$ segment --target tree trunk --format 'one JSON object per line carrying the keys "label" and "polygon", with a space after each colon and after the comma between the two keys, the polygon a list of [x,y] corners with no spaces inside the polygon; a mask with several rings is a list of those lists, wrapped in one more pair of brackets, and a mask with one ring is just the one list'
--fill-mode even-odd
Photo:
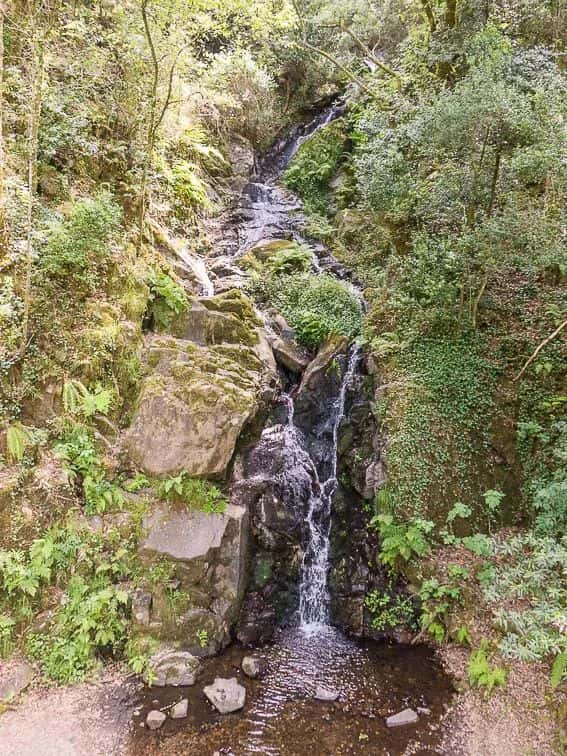
{"label": "tree trunk", "polygon": [[445,19],[445,23],[446,27],[451,29],[455,27],[457,22],[457,0],[447,0],[446,4]]}
{"label": "tree trunk", "polygon": [[6,261],[8,253],[8,239],[6,209],[6,202],[4,176],[5,166],[5,152],[3,134],[3,114],[4,110],[3,93],[4,46],[4,8],[0,0],[0,269]]}
{"label": "tree trunk", "polygon": [[428,21],[431,33],[435,32],[437,27],[436,20],[434,13],[429,0],[421,0],[421,4],[423,8]]}
{"label": "tree trunk", "polygon": [[144,236],[144,228],[146,209],[146,198],[149,169],[153,160],[155,137],[155,125],[157,106],[157,92],[159,80],[159,64],[149,24],[147,12],[148,0],[142,0],[141,9],[144,31],[150,50],[152,62],[152,82],[150,94],[149,120],[148,124],[146,150],[142,171],[138,225],[138,237],[137,250],[140,254]]}
{"label": "tree trunk", "polygon": [[495,163],[493,173],[491,185],[491,190],[488,208],[487,209],[487,215],[490,217],[492,214],[495,205],[497,185],[501,166],[501,162],[502,152],[500,144],[497,148]]}
{"label": "tree trunk", "polygon": [[37,186],[37,161],[39,126],[41,114],[45,59],[45,33],[37,28],[37,18],[35,8],[31,19],[31,89],[30,107],[28,120],[28,190],[27,223],[25,269],[25,277],[23,295],[24,307],[22,325],[22,339],[20,349],[20,355],[24,352],[27,346],[29,331],[29,319],[31,300],[31,285],[33,262],[33,216]]}

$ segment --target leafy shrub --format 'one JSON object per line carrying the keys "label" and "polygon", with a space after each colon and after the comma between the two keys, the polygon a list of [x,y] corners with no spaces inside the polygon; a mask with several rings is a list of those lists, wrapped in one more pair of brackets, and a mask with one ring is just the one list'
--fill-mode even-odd
{"label": "leafy shrub", "polygon": [[284,175],[284,182],[286,186],[297,193],[304,201],[306,209],[309,213],[325,215],[329,210],[329,183],[338,171],[344,155],[345,145],[344,125],[342,121],[338,120],[320,129],[308,140],[301,145],[297,153],[290,163]]}
{"label": "leafy shrub", "polygon": [[65,382],[63,389],[63,401],[65,410],[73,415],[80,414],[88,419],[98,414],[106,415],[110,409],[114,396],[114,392],[110,389],[106,389],[99,384],[95,387],[93,391],[89,391],[80,380],[70,380]]}
{"label": "leafy shrub", "polygon": [[318,276],[306,273],[269,276],[260,283],[259,288],[263,296],[282,313],[297,332],[299,340],[308,347],[315,348],[331,334],[339,334],[352,338],[359,333],[362,317],[361,305],[351,286],[324,274]]}
{"label": "leafy shrub", "polygon": [[105,470],[91,432],[86,427],[79,424],[73,424],[63,438],[55,447],[56,454],[63,460],[71,480],[78,480],[81,484],[85,505],[85,511],[88,515],[101,514],[107,511],[118,509],[124,504],[124,497],[118,484],[107,479]]}
{"label": "leafy shrub", "polygon": [[103,653],[115,656],[123,651],[126,641],[128,624],[127,617],[128,592],[110,584],[107,578],[87,580],[81,576],[75,576],[70,581],[66,591],[66,601],[56,617],[49,634],[30,634],[27,639],[27,649],[33,658],[39,661],[45,674],[52,679],[62,682],[74,682],[82,679],[97,663],[97,655]]}
{"label": "leafy shrub", "polygon": [[383,593],[377,590],[373,590],[365,596],[365,606],[372,615],[372,628],[381,632],[387,628],[395,628],[401,626],[405,626],[414,624],[415,618],[415,612],[412,598],[406,595],[394,594],[387,592]]}
{"label": "leafy shrub", "polygon": [[184,288],[170,276],[160,271],[152,270],[147,278],[150,291],[149,302],[145,318],[146,322],[161,328],[168,328],[174,316],[180,314],[186,310],[188,305]]}
{"label": "leafy shrub", "polygon": [[371,520],[371,525],[377,527],[380,535],[380,558],[382,563],[393,568],[399,563],[400,559],[406,562],[415,557],[422,557],[430,551],[430,545],[427,537],[434,527],[433,522],[421,519],[415,519],[408,522],[397,522],[392,514],[378,514]]}
{"label": "leafy shrub", "polygon": [[162,499],[176,503],[187,504],[193,508],[198,509],[208,514],[220,514],[224,512],[227,502],[219,488],[206,481],[192,478],[184,471],[178,475],[165,479],[158,485],[158,494]]}
{"label": "leafy shrub", "polygon": [[82,290],[92,292],[99,283],[98,275],[111,254],[111,244],[118,234],[121,222],[121,211],[109,192],[103,192],[92,199],[87,199],[76,202],[68,218],[53,224],[49,233],[46,246],[40,257],[41,268],[49,277],[62,283],[69,278]]}

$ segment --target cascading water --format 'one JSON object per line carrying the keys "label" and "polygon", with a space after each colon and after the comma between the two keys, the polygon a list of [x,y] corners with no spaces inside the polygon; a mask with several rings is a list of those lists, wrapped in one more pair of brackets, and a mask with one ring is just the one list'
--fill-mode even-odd
{"label": "cascading water", "polygon": [[[432,713],[430,720],[440,716],[449,691],[448,680],[423,648],[399,649],[373,644],[356,644],[331,625],[329,578],[333,502],[338,488],[338,445],[349,394],[355,383],[361,361],[359,347],[351,346],[347,351],[339,349],[332,361],[338,369],[325,378],[323,395],[306,399],[302,384],[282,393],[270,422],[241,461],[240,477],[233,482],[233,496],[250,511],[258,547],[275,563],[280,549],[290,558],[300,585],[281,587],[295,599],[285,606],[288,625],[267,634],[273,640],[259,652],[268,666],[266,675],[259,680],[240,679],[247,687],[247,702],[243,713],[220,720],[204,702],[200,685],[182,692],[188,699],[192,729],[179,720],[181,728],[167,753],[203,754],[216,752],[234,756],[301,756],[370,753],[440,753],[438,727],[430,733],[425,722],[420,727],[418,743],[416,729],[387,731],[382,717],[407,706],[428,706]],[[314,269],[346,278],[346,272],[321,244],[309,244],[302,236],[298,199],[275,183],[302,142],[342,112],[342,105],[334,105],[305,127],[299,127],[260,163],[259,175],[243,189],[241,198],[219,230],[217,252],[211,267],[218,291],[242,281],[242,272],[238,267],[238,256],[256,243],[267,238],[294,239],[312,249]],[[215,676],[233,677],[243,654],[251,653],[235,646],[211,661],[202,679],[211,683]],[[341,698],[332,705],[314,699],[318,686]],[[166,707],[179,700],[177,689],[164,689]],[[292,609],[299,603],[298,626],[288,627],[297,615]],[[154,709],[156,688],[147,693]],[[208,294],[210,281],[204,280],[202,289]]]}
{"label": "cascading water", "polygon": [[314,632],[328,624],[329,616],[329,602],[328,579],[332,501],[338,485],[337,474],[339,427],[344,416],[346,393],[352,382],[360,357],[359,349],[355,346],[350,351],[348,362],[341,384],[339,393],[330,410],[330,421],[332,425],[332,443],[329,452],[331,467],[329,476],[323,481],[318,480],[318,493],[310,498],[308,505],[306,519],[308,535],[301,571],[300,588],[300,626],[307,632]]}

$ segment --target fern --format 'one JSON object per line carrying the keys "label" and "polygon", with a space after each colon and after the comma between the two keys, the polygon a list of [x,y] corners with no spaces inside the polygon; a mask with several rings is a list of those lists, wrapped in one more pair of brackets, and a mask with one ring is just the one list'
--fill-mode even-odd
{"label": "fern", "polygon": [[105,389],[98,384],[93,391],[89,391],[81,381],[77,380],[70,380],[65,382],[63,390],[63,401],[65,410],[72,415],[81,414],[87,419],[99,414],[106,415],[111,407],[113,399],[113,391],[110,389]]}
{"label": "fern", "polygon": [[483,639],[479,648],[471,653],[469,660],[468,671],[469,682],[473,685],[485,689],[487,694],[491,693],[495,687],[504,686],[506,682],[507,675],[506,670],[501,667],[490,665],[488,657],[489,644],[487,640]]}
{"label": "fern", "polygon": [[8,427],[6,439],[8,459],[11,462],[18,462],[23,459],[26,449],[31,443],[31,437],[29,431],[20,423],[15,423]]}

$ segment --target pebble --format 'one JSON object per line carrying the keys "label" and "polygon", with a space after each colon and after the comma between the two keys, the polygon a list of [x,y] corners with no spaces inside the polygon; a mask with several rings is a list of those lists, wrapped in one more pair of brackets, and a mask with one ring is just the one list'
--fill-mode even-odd
{"label": "pebble", "polygon": [[149,730],[157,730],[162,726],[166,719],[166,714],[158,710],[151,710],[148,714],[146,718],[146,724]]}
{"label": "pebble", "polygon": [[387,717],[385,722],[387,727],[397,727],[415,723],[419,720],[419,716],[413,709],[408,708],[396,714]]}
{"label": "pebble", "polygon": [[187,717],[188,711],[188,699],[185,698],[181,700],[172,707],[170,711],[170,715],[172,719],[179,719]]}
{"label": "pebble", "polygon": [[329,689],[322,686],[317,686],[313,697],[317,700],[325,702],[332,702],[337,700],[339,696],[339,692],[334,689]]}

